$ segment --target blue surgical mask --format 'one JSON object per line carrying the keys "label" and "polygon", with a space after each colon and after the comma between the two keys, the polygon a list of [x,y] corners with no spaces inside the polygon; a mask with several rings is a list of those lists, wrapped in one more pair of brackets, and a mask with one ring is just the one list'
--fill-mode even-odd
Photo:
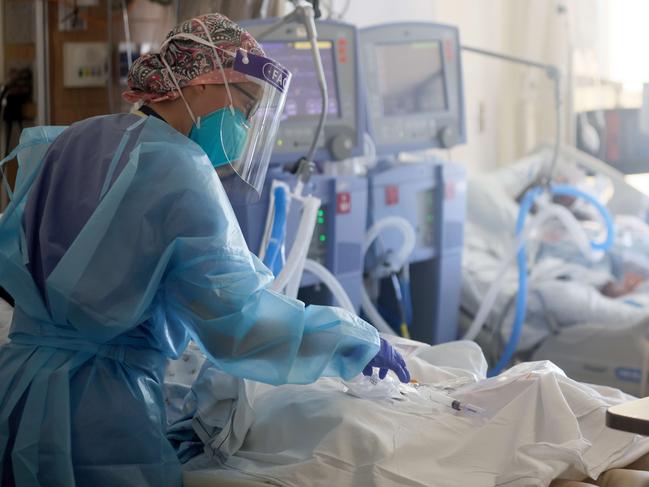
{"label": "blue surgical mask", "polygon": [[240,110],[227,107],[215,111],[201,118],[199,127],[194,124],[189,134],[189,138],[198,144],[206,153],[215,168],[239,159],[246,144],[248,132],[248,124],[245,116]]}

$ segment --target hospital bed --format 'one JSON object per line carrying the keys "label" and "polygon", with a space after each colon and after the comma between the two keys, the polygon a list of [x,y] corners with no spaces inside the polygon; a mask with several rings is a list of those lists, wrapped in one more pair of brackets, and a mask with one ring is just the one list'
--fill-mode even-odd
{"label": "hospital bed", "polygon": [[[647,225],[644,221],[648,198],[625,183],[621,175],[603,163],[572,148],[565,148],[558,168],[562,179],[574,177],[575,171],[587,175],[591,185],[588,189],[608,199],[607,206],[616,219],[618,241],[609,253],[598,260],[589,261],[578,252],[575,245],[565,237],[567,232],[561,226],[550,230],[547,236],[528,244],[528,253],[532,258],[526,317],[518,347],[518,360],[550,359],[576,380],[612,386],[636,395],[645,395],[647,386],[641,383],[642,370],[649,368],[649,344],[645,338],[648,326],[649,308]],[[549,149],[543,149],[494,174],[479,176],[470,181],[462,280],[462,306],[465,323],[475,315],[504,260],[513,247],[513,234],[518,211],[516,200],[543,170],[550,157]],[[518,282],[516,265],[512,265],[504,277],[502,290],[495,301],[486,326],[478,339],[488,357],[496,358],[511,333]],[[604,295],[600,290],[608,283],[630,273],[645,281],[629,287],[629,292],[616,297]]]}
{"label": "hospital bed", "polygon": [[183,487],[212,487],[216,486],[223,487],[267,487],[274,484],[268,482],[255,479],[244,473],[234,471],[219,469],[214,469],[210,470],[201,470],[184,472],[183,477]]}
{"label": "hospital bed", "polygon": [[[649,452],[649,439],[605,429],[605,405],[626,402],[631,397],[611,389],[586,386],[569,379],[548,362],[524,364],[497,379],[484,379],[486,364],[478,347],[468,342],[456,342],[433,347],[396,338],[395,345],[405,353],[413,376],[455,391],[453,396],[485,408],[485,418],[452,414],[438,407],[425,412],[406,401],[389,401],[384,398],[360,398],[346,393],[339,380],[324,379],[312,385],[274,387],[258,385],[246,400],[253,414],[245,429],[245,439],[225,461],[214,447],[221,441],[206,442],[204,454],[186,463],[185,486],[331,485],[422,486],[546,486],[559,477],[575,481],[590,477],[608,481],[604,485],[644,485],[645,474],[616,470],[640,460]],[[202,410],[223,411],[221,402],[207,399]],[[236,407],[230,422],[242,422],[237,416],[245,406]],[[624,475],[626,484],[614,484],[619,475]],[[566,487],[580,485],[564,482],[551,485]]]}
{"label": "hospital bed", "polygon": [[[185,472],[183,476],[183,487],[267,487],[270,485],[279,485],[250,479],[247,475],[240,473],[234,473],[223,470],[212,470],[206,471]],[[649,478],[649,471],[638,468],[634,469],[613,469],[604,473],[597,483],[558,479],[550,484],[550,487],[591,487],[596,484],[602,487],[645,487]]]}
{"label": "hospital bed", "polygon": [[[393,337],[393,344],[405,354],[413,376],[451,391],[458,398],[485,407],[485,416],[471,417],[454,414],[438,405],[423,412],[409,403],[350,395],[338,379],[323,379],[314,385],[273,387],[261,384],[246,385],[247,400],[231,395],[214,381],[214,377],[236,384],[246,383],[205,366],[204,358],[197,347],[191,344],[181,359],[171,362],[166,376],[166,387],[185,387],[184,393],[168,394],[168,417],[178,416],[178,411],[192,402],[192,393],[201,392],[201,415],[228,433],[217,441],[220,446],[239,436],[225,461],[217,455],[213,443],[203,445],[204,454],[187,462],[183,485],[190,487],[259,487],[271,485],[418,485],[524,486],[547,485],[557,477],[576,480],[589,476],[608,481],[599,485],[646,486],[646,472],[620,471],[616,469],[630,464],[636,469],[649,469],[649,439],[605,429],[604,412],[607,406],[626,402],[632,398],[614,389],[591,387],[574,382],[548,362],[524,364],[497,379],[484,379],[487,364],[478,347],[470,342],[456,342],[435,346]],[[553,487],[582,487],[577,482],[552,483]],[[173,396],[184,404],[170,404]],[[206,383],[207,371],[216,374]],[[226,412],[225,420],[217,416]]]}

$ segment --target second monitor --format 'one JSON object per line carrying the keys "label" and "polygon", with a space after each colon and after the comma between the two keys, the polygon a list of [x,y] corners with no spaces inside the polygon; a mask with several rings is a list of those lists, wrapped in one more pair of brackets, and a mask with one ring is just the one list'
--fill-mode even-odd
{"label": "second monitor", "polygon": [[360,50],[366,90],[369,131],[377,147],[377,152],[384,155],[407,151],[435,148],[448,148],[466,141],[459,38],[457,28],[445,25],[418,23],[398,23],[365,28],[360,33]]}

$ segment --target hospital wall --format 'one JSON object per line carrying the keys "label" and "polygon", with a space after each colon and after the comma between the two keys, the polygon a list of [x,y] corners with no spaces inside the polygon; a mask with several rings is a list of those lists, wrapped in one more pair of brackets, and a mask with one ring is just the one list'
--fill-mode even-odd
{"label": "hospital wall", "polygon": [[[617,85],[605,79],[610,76],[610,52],[611,34],[608,23],[611,7],[616,0],[435,0],[435,21],[458,25],[463,43],[556,66],[561,71],[561,138],[564,143],[576,145],[575,111],[610,107],[616,103]],[[544,72],[466,53],[463,59],[467,105],[468,144],[457,152],[457,158],[468,161],[470,167],[484,169],[509,164],[544,143],[552,143],[555,138],[555,113],[552,84]]]}

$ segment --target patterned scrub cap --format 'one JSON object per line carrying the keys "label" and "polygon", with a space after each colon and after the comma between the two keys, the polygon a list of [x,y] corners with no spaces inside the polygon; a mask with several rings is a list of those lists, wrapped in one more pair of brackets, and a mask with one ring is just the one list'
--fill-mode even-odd
{"label": "patterned scrub cap", "polygon": [[237,83],[247,81],[244,75],[232,69],[236,49],[263,56],[264,52],[260,45],[250,34],[228,18],[218,13],[212,13],[188,20],[174,28],[165,38],[170,39],[180,33],[191,34],[207,41],[210,40],[201,23],[206,26],[224,69],[222,73],[211,47],[190,39],[176,38],[164,44],[159,53],[144,54],[135,60],[128,74],[128,89],[122,95],[124,100],[131,103],[142,102],[156,102],[177,99],[180,95],[162,59],[162,55],[173,73],[180,87],[202,84],[224,84],[223,73],[228,83]]}

